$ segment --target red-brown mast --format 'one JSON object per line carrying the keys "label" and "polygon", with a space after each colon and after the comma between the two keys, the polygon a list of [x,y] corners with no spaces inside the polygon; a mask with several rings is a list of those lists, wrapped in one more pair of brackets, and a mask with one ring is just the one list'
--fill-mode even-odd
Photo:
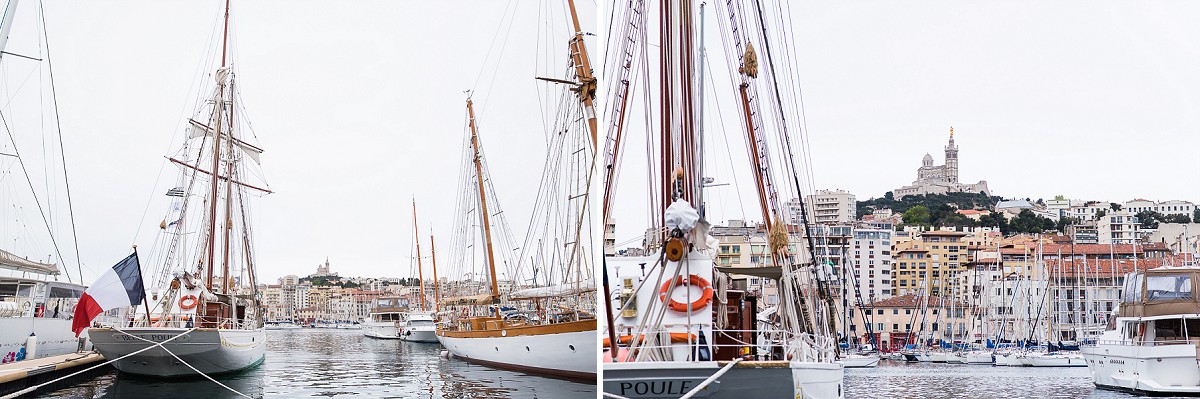
{"label": "red-brown mast", "polygon": [[477,170],[477,181],[479,194],[481,217],[484,229],[485,247],[491,279],[491,290],[493,300],[498,299],[500,295],[498,290],[497,275],[494,262],[492,241],[490,231],[490,222],[486,202],[486,195],[484,183],[482,175],[481,156],[479,148],[476,122],[473,111],[473,104],[470,98],[467,99],[467,108],[469,115],[469,124],[471,131],[471,140],[474,152],[474,164]]}
{"label": "red-brown mast", "polygon": [[575,7],[574,0],[568,0],[572,21],[574,26],[575,34],[570,42],[572,62],[575,66],[579,86],[577,94],[584,107],[592,142],[593,150],[597,148],[598,137],[597,118],[594,103],[595,91],[597,86],[597,82],[591,71],[590,60],[586,50],[582,31]]}
{"label": "red-brown mast", "polygon": [[440,312],[440,284],[437,273],[436,264],[436,252],[433,233],[432,232],[430,236],[431,246],[431,256],[433,272],[433,276],[435,283],[435,311]]}
{"label": "red-brown mast", "polygon": [[223,118],[224,92],[224,75],[222,71],[226,67],[229,12],[230,0],[226,0],[222,41],[222,49],[221,68],[217,71],[218,83],[218,91],[215,114],[217,118],[214,131],[213,152],[213,161],[212,166],[213,176],[209,201],[210,205],[210,214],[208,249],[207,276],[205,283],[207,287],[211,292],[215,259],[217,204],[218,189],[220,180],[219,173],[221,127]]}

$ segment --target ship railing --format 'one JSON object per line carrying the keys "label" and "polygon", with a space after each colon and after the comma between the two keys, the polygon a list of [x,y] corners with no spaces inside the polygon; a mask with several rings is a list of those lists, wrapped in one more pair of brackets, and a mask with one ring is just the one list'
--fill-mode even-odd
{"label": "ship railing", "polygon": [[1098,340],[1092,345],[1083,345],[1088,346],[1110,345],[1115,346],[1157,346],[1180,345],[1192,345],[1200,347],[1200,337],[1194,337],[1190,338],[1184,337],[1158,337],[1153,340]]}
{"label": "ship railing", "polygon": [[[756,360],[783,360],[818,361],[835,358],[836,339],[802,333],[794,333],[779,331],[720,329],[708,330],[704,332],[704,345],[700,345],[699,327],[686,328],[668,326],[648,330],[644,338],[634,340],[631,330],[618,333],[619,348],[626,350],[632,346],[635,351],[653,350],[658,351],[669,351],[682,346],[691,347],[689,358],[702,358],[695,351],[702,346],[708,349],[712,360],[729,360],[734,357]],[[719,353],[723,358],[717,358]]]}

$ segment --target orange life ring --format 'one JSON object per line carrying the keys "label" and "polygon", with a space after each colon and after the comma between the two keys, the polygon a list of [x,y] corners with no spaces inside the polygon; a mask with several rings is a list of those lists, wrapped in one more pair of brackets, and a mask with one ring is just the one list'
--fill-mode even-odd
{"label": "orange life ring", "polygon": [[194,295],[186,295],[180,298],[179,302],[180,308],[186,310],[191,309],[196,307],[198,303],[197,297]]}
{"label": "orange life ring", "polygon": [[[677,276],[675,280],[670,280],[664,283],[660,289],[659,299],[667,304],[670,309],[679,312],[688,312],[701,309],[709,305],[712,301],[714,292],[712,286],[708,281],[697,275],[691,274],[686,281],[682,276]],[[699,299],[689,304],[682,303],[668,297],[668,293],[673,282],[677,285],[690,285],[702,288],[703,292]]]}
{"label": "orange life ring", "polygon": [[[670,343],[678,343],[697,342],[696,334],[683,333],[670,333]],[[618,337],[618,345],[628,345],[633,339],[633,335],[624,335]],[[606,348],[610,347],[610,338],[604,338],[602,347]],[[639,335],[638,342],[644,341],[645,337],[644,335]]]}

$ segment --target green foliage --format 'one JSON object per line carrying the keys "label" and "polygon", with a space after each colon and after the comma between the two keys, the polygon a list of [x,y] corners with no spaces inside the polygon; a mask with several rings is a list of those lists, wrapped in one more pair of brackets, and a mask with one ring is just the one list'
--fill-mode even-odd
{"label": "green foliage", "polygon": [[906,225],[915,225],[928,226],[930,225],[931,217],[930,211],[926,206],[918,205],[907,210],[903,215],[903,223]]}
{"label": "green foliage", "polygon": [[1052,231],[1057,229],[1057,223],[1051,219],[1036,215],[1031,211],[1027,209],[1022,209],[1018,215],[1009,222],[1009,230],[1002,232],[1011,234],[1022,233],[1040,233],[1046,231]]}
{"label": "green foliage", "polygon": [[992,227],[998,227],[1003,232],[1008,230],[1008,223],[1003,214],[993,211],[981,216],[978,223],[979,226]]}
{"label": "green foliage", "polygon": [[1192,220],[1193,223],[1200,223],[1200,208],[1198,208],[1194,210]]}
{"label": "green foliage", "polygon": [[1136,215],[1142,228],[1147,229],[1157,229],[1160,223],[1188,223],[1192,221],[1192,218],[1182,214],[1171,214],[1165,215],[1155,211],[1142,211]]}
{"label": "green foliage", "polygon": [[[874,198],[864,201],[857,202],[857,213],[858,217],[869,214],[878,209],[890,209],[896,213],[903,214],[913,207],[919,205],[933,211],[940,205],[947,205],[955,209],[975,209],[994,210],[994,205],[1002,199],[997,196],[989,196],[983,193],[959,193],[916,195],[906,196],[897,200],[891,192],[886,192],[882,198]],[[931,222],[935,224],[939,220],[935,218]]]}
{"label": "green foliage", "polygon": [[1070,217],[1062,217],[1057,224],[1057,230],[1066,233],[1066,227],[1080,223],[1080,221],[1078,218]]}
{"label": "green foliage", "polygon": [[1110,208],[1114,211],[1119,211],[1122,209],[1122,205],[1117,203],[1110,203]]}
{"label": "green foliage", "polygon": [[1101,218],[1105,216],[1106,216],[1106,210],[1102,209],[1101,209],[1096,212],[1095,217],[1097,219]]}

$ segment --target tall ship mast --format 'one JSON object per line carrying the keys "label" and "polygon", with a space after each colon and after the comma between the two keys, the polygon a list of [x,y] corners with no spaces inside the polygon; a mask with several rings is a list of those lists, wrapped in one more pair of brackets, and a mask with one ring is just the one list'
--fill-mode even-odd
{"label": "tall ship mast", "polygon": [[[425,288],[427,284],[424,275],[421,252],[416,204],[415,198],[413,204],[413,235],[416,255],[415,257],[420,297],[415,305],[420,307],[415,311],[411,310],[403,314],[401,323],[399,327],[398,334],[402,340],[412,342],[439,343],[435,333],[435,314],[429,310],[427,304],[428,298]],[[436,264],[434,277],[436,281]]]}
{"label": "tall ship mast", "polygon": [[[788,57],[775,51],[790,51],[787,18],[753,1],[732,1],[715,4],[716,20],[721,22],[721,41],[732,84],[729,91],[715,93],[736,100],[756,201],[768,242],[755,267],[717,267],[718,241],[709,234],[708,206],[705,200],[703,92],[705,7],[698,1],[633,1],[613,4],[605,72],[607,97],[602,217],[607,231],[616,229],[617,204],[632,203],[648,208],[648,220],[633,231],[644,232],[643,245],[618,257],[612,247],[604,259],[603,389],[606,394],[631,398],[660,397],[663,391],[672,396],[838,398],[843,397],[843,365],[839,363],[834,324],[837,316],[832,294],[841,291],[832,270],[815,251],[807,215],[801,212],[797,221],[791,221],[782,202],[813,192],[801,132],[799,101],[786,88],[800,84]],[[773,306],[757,307],[757,297],[732,285],[732,274],[772,280],[779,302]],[[649,176],[645,195],[618,195],[618,178],[636,167]],[[621,158],[643,152],[647,159],[624,163]],[[628,150],[630,143],[646,143],[646,149]]]}
{"label": "tall ship mast", "polygon": [[[178,166],[180,174],[166,195],[170,200],[157,237],[148,252],[149,267],[141,268],[148,290],[144,304],[130,314],[130,320],[108,327],[88,329],[95,347],[107,358],[114,359],[133,354],[113,364],[123,372],[153,376],[178,376],[232,372],[256,366],[264,360],[266,336],[257,283],[251,204],[254,198],[272,192],[261,178],[261,147],[251,142],[257,140],[244,117],[233,64],[228,50],[230,3],[225,0],[219,65],[212,74],[210,95],[200,99],[196,113],[187,120],[187,135],[181,148],[166,157],[168,161]],[[166,342],[159,347],[134,354],[156,342]]]}
{"label": "tall ship mast", "polygon": [[594,222],[592,187],[596,181],[597,120],[594,105],[596,87],[579,17],[572,1],[566,2],[572,30],[564,76],[540,76],[535,84],[553,85],[554,90],[546,104],[554,104],[552,125],[548,126],[545,161],[541,178],[527,182],[537,185],[537,197],[523,243],[513,238],[494,188],[482,142],[490,131],[482,128],[474,99],[466,99],[467,119],[459,187],[463,188],[457,206],[449,277],[461,276],[443,287],[438,338],[454,357],[490,366],[589,381],[596,381],[596,336],[594,267],[600,242]]}

